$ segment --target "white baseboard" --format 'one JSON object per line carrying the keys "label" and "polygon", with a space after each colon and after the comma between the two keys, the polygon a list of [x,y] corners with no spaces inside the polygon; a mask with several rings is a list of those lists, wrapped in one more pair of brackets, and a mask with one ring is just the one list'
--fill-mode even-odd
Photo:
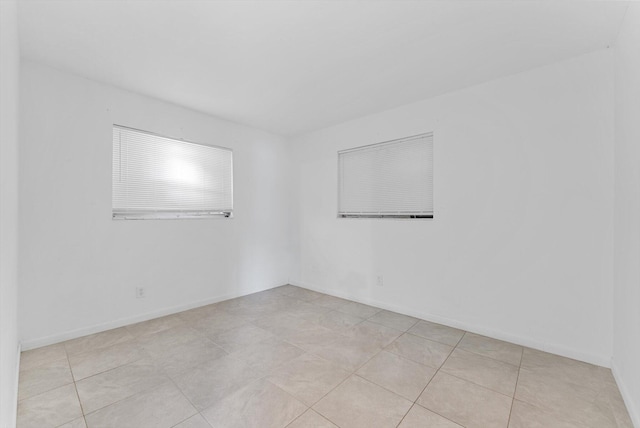
{"label": "white baseboard", "polygon": [[40,338],[24,341],[22,343],[22,349],[26,351],[80,337],[109,330],[144,321],[168,315],[211,304],[271,289],[280,286],[277,285],[272,287],[223,295],[195,302],[161,309],[130,317],[124,318],[60,333]]}
{"label": "white baseboard", "polygon": [[614,359],[611,365],[611,369],[616,383],[625,403],[628,412],[633,424],[634,428],[640,428],[640,403],[634,401],[632,398],[626,385],[622,379],[619,370],[616,364]]}
{"label": "white baseboard", "polygon": [[551,344],[527,337],[506,333],[474,324],[473,325],[456,320],[440,316],[413,310],[379,301],[373,299],[363,298],[346,293],[341,293],[334,290],[330,290],[300,281],[294,280],[291,284],[319,292],[373,306],[444,325],[516,344],[550,353],[585,362],[609,368],[611,364],[611,355],[600,355],[587,353],[559,345]]}

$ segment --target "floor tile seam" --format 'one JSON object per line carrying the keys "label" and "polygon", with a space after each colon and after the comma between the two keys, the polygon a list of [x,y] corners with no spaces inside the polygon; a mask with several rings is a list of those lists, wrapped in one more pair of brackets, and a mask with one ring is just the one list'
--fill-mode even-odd
{"label": "floor tile seam", "polygon": [[496,358],[468,349],[462,348],[458,348],[460,347],[456,346],[455,349],[459,349],[468,352],[472,353],[479,356],[487,358],[513,366],[517,368],[518,368],[522,367],[520,365],[516,365],[512,363]]}
{"label": "floor tile seam", "polygon": [[85,422],[85,425],[87,425],[86,422],[84,410],[84,408],[80,399],[80,398],[76,383],[74,381],[74,389],[76,396],[77,401],[78,399],[78,404],[80,407],[81,415]]}
{"label": "floor tile seam", "polygon": [[[406,359],[413,362],[432,369],[439,370],[449,357],[455,348],[452,348],[449,352],[443,363],[436,367],[425,364],[423,362],[417,361],[407,356],[398,353],[388,348],[396,341],[401,338],[405,334],[410,334],[406,332],[400,336],[393,341],[388,345],[387,345],[379,351],[385,351]],[[438,342],[433,342],[440,345],[444,345]],[[446,346],[452,347],[449,345],[445,345]]]}
{"label": "floor tile seam", "polygon": [[[409,329],[413,327],[413,325],[407,329],[404,330],[389,326],[377,321],[370,319],[372,318],[368,318],[364,320],[384,327],[393,329],[399,331],[403,333],[408,333]],[[417,320],[416,323],[418,322]]]}
{"label": "floor tile seam", "polygon": [[[516,393],[518,386],[519,376],[520,378],[521,363],[518,369],[518,374],[517,372],[516,382],[513,394],[513,398],[512,400],[507,423],[507,428],[509,427],[511,420],[512,415],[513,413],[513,409],[515,401]],[[522,352],[520,360],[522,363],[522,356],[524,353],[524,349],[522,349]]]}
{"label": "floor tile seam", "polygon": [[131,337],[133,338],[104,347],[98,347],[90,350],[77,353],[68,354],[68,358],[69,362],[73,359],[77,359],[79,357],[83,357],[90,354],[99,354],[104,352],[117,346],[132,343],[136,344],[138,347],[142,347],[142,345],[136,337]]}
{"label": "floor tile seam", "polygon": [[61,362],[64,359],[66,359],[68,364],[68,358],[65,353],[65,356],[49,360],[45,362],[39,363],[38,365],[31,367],[27,368],[23,368],[22,363],[20,368],[19,373],[20,374],[30,371],[36,370],[38,369],[42,369],[46,366],[57,362]]}
{"label": "floor tile seam", "polygon": [[[464,428],[464,425],[453,420],[425,406],[419,405],[421,404],[417,402],[431,384],[436,377],[440,371],[443,365],[444,366],[451,355],[455,349],[454,347],[449,354],[442,363],[436,370],[436,371],[431,378],[427,383],[413,403],[413,404],[429,411],[436,414],[437,415],[444,418],[449,421],[453,422],[454,424],[459,425]],[[407,414],[409,413],[408,411]]]}
{"label": "floor tile seam", "polygon": [[385,386],[381,385],[375,381],[367,378],[360,374],[356,372],[352,374],[372,384],[385,390],[390,393],[414,404],[416,400],[413,400],[402,395],[390,389]]}
{"label": "floor tile seam", "polygon": [[143,356],[119,365],[114,367],[110,367],[110,368],[93,373],[91,375],[83,377],[84,378],[77,379],[75,374],[73,372],[73,368],[71,368],[72,374],[74,378],[74,382],[79,382],[94,376],[97,375],[102,374],[107,372],[124,366],[133,363],[137,362],[144,359],[145,357],[149,358],[153,358],[148,354],[144,356]]}
{"label": "floor tile seam", "polygon": [[199,415],[204,419],[206,423],[210,426],[210,424],[208,424],[208,422],[201,413],[202,412],[197,412],[197,413],[186,418],[178,422],[170,427],[170,428],[174,428],[190,419],[195,416],[198,415]]}
{"label": "floor tile seam", "polygon": [[[311,408],[315,411],[316,410],[314,407],[331,393],[337,389],[349,379],[356,374],[356,373],[361,367],[365,365],[379,353],[380,351],[377,353],[360,366],[353,371],[340,366],[341,368],[349,373],[345,378],[334,387],[328,391],[321,397],[316,402]],[[318,411],[319,415],[320,414],[335,425],[339,427],[339,425],[330,419],[330,418]],[[317,356],[321,359],[322,357]],[[318,355],[312,354],[316,356]]]}
{"label": "floor tile seam", "polygon": [[[154,371],[156,371],[155,375],[163,379],[157,384],[143,389],[143,390],[131,394],[126,397],[126,399],[140,392],[148,391],[165,383],[168,381],[172,381],[171,377],[162,369],[155,366],[155,360],[154,363]],[[127,364],[113,368],[103,372],[84,378],[79,381],[74,382],[76,385],[77,390],[77,384],[83,382],[96,376],[110,372],[119,369],[128,365],[133,364],[139,361],[143,361],[142,360],[137,360]],[[147,376],[144,377],[147,378]]]}
{"label": "floor tile seam", "polygon": [[[87,413],[84,412],[84,408],[82,408],[84,418],[93,414],[106,408],[124,401],[129,399],[135,396],[148,393],[166,385],[173,383],[177,387],[173,381],[168,377],[156,385],[150,386],[139,391],[129,394],[128,395],[101,407],[93,410]],[[78,393],[78,398],[82,407],[83,404],[80,399]],[[183,392],[178,388],[181,393]],[[77,392],[77,385],[76,390]]]}
{"label": "floor tile seam", "polygon": [[63,384],[57,384],[57,385],[53,387],[49,387],[49,388],[43,391],[38,392],[38,393],[21,398],[18,399],[18,403],[19,403],[26,400],[40,396],[40,395],[48,393],[58,388],[59,388],[73,384],[75,384],[75,383],[74,379],[70,381]]}
{"label": "floor tile seam", "polygon": [[419,403],[415,402],[414,405],[415,406],[419,407],[435,414],[463,428],[466,428],[466,426],[459,422],[457,422],[441,414],[434,410],[428,408],[424,406]]}
{"label": "floor tile seam", "polygon": [[504,393],[480,384],[476,382],[448,372],[449,371],[443,370],[439,370],[443,373],[449,376],[454,377],[457,379],[467,382],[484,389],[501,395],[510,399],[513,399],[515,396],[515,387],[514,390],[514,395],[512,396],[508,396],[510,395]]}
{"label": "floor tile seam", "polygon": [[[586,390],[592,393],[596,396],[600,396],[603,391],[603,388],[593,388],[589,386],[582,384],[576,382],[571,380],[558,379],[558,378],[548,374],[544,374],[544,376],[551,377],[556,381],[568,386],[577,388],[581,390]],[[535,376],[538,377],[541,375],[535,373],[532,369],[525,367],[520,367],[519,374],[522,370]],[[592,404],[592,400],[581,400],[583,401],[587,401]]]}
{"label": "floor tile seam", "polygon": [[409,331],[405,331],[402,335],[408,335],[434,343],[439,345],[443,345],[452,348],[452,350],[456,348],[457,344],[455,346],[450,344],[445,343],[429,338],[424,337],[416,334]]}
{"label": "floor tile seam", "polygon": [[521,367],[521,366],[517,365],[490,357],[474,352],[461,348],[460,348],[455,347],[453,351],[454,352],[457,350],[464,352],[473,354],[473,355],[481,358],[482,359],[493,361],[498,363],[507,365],[519,371]]}

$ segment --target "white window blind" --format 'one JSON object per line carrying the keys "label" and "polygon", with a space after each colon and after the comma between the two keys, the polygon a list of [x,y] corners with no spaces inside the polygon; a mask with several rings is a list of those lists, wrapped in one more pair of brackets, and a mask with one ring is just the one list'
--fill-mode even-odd
{"label": "white window blind", "polygon": [[232,151],[229,149],[185,142],[130,128],[114,125],[113,130],[112,196],[113,210],[113,218],[122,219],[165,218],[189,218],[219,216],[230,217],[233,211],[233,188]]}
{"label": "white window blind", "polygon": [[419,135],[338,152],[339,170],[339,217],[386,217],[409,218],[433,218],[433,133]]}

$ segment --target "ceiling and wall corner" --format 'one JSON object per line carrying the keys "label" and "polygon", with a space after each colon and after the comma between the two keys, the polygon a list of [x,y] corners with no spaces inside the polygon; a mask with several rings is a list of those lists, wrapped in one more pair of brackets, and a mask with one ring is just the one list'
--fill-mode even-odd
{"label": "ceiling and wall corner", "polygon": [[303,1],[179,1],[63,1],[33,0],[19,2],[22,57],[96,80],[233,121],[285,135],[298,134],[392,108],[607,47],[614,42],[624,14],[626,2],[538,1]]}

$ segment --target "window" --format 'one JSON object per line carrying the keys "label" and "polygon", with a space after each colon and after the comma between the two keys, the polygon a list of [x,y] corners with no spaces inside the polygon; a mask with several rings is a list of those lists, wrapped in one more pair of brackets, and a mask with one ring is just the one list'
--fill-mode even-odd
{"label": "window", "polygon": [[419,135],[351,149],[338,152],[339,174],[339,188],[338,217],[347,218],[356,217],[393,218],[433,218],[433,133]]}
{"label": "window", "polygon": [[231,217],[233,210],[233,188],[232,153],[230,149],[191,143],[155,135],[150,133],[121,126],[113,125],[112,197],[113,219],[159,219],[200,218],[218,216]]}

